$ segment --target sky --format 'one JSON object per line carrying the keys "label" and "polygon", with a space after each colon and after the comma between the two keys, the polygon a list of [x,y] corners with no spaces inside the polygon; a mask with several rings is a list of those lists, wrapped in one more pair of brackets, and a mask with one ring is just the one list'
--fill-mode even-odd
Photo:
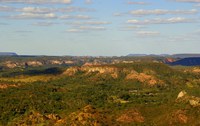
{"label": "sky", "polygon": [[166,54],[189,53],[200,53],[200,0],[0,0],[0,52],[15,52],[22,55],[62,55],[85,56],[123,56],[129,54]]}

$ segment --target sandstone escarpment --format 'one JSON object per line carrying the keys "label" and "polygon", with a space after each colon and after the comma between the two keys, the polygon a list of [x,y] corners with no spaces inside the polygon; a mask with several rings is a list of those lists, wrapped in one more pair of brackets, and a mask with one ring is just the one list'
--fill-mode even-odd
{"label": "sandstone escarpment", "polygon": [[14,68],[18,66],[19,65],[15,62],[9,61],[7,61],[3,63],[5,67],[10,68]]}
{"label": "sandstone escarpment", "polygon": [[146,74],[144,73],[139,73],[135,71],[131,71],[126,77],[127,80],[133,80],[134,79],[140,81],[140,82],[150,84],[148,85],[153,86],[159,83],[162,84],[160,83],[164,83],[163,82],[155,77],[156,76]]}
{"label": "sandstone escarpment", "polygon": [[99,74],[108,74],[112,76],[114,78],[118,78],[119,70],[118,68],[114,67],[100,66],[83,66],[82,68],[81,66],[81,71],[83,71],[87,73],[92,73],[97,72]]}
{"label": "sandstone escarpment", "polygon": [[186,91],[181,91],[178,95],[177,100],[176,98],[176,102],[181,103],[181,102],[188,103],[193,107],[199,107],[200,105],[200,98],[198,97],[188,95]]}
{"label": "sandstone escarpment", "polygon": [[161,85],[165,83],[164,82],[158,78],[156,76],[156,72],[152,70],[146,69],[145,68],[142,72],[138,72],[132,68],[130,69],[121,67],[104,65],[92,65],[94,66],[89,66],[75,67],[71,67],[66,70],[63,74],[65,75],[72,76],[76,74],[77,72],[81,72],[86,75],[88,75],[92,73],[95,73],[95,75],[101,75],[110,76],[115,79],[120,78],[124,78],[126,80],[133,81],[131,80],[136,80],[142,83],[147,84],[150,86],[153,86],[159,84]]}
{"label": "sandstone escarpment", "polygon": [[74,75],[79,71],[80,71],[80,68],[78,67],[71,67],[69,68],[63,72],[63,75],[73,76]]}
{"label": "sandstone escarpment", "polygon": [[42,62],[38,61],[28,61],[26,64],[29,66],[34,66],[32,67],[41,66],[44,64]]}
{"label": "sandstone escarpment", "polygon": [[64,73],[63,71],[63,75],[65,75],[72,76],[79,72],[82,72],[86,74],[87,75],[91,73],[96,73],[100,75],[106,74],[104,75],[110,75],[114,78],[118,78],[118,76],[119,70],[117,68],[113,67],[97,66],[83,66],[81,67],[72,67],[68,68]]}

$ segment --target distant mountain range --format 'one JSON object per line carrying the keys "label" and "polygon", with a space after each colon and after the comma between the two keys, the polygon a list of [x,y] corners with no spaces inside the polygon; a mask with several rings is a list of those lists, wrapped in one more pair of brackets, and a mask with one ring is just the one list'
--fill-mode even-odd
{"label": "distant mountain range", "polygon": [[175,65],[188,66],[200,66],[200,54],[175,54],[171,55],[167,54],[162,54],[158,55],[154,54],[130,54],[126,56],[131,57],[164,57],[165,59],[164,63],[171,65]]}
{"label": "distant mountain range", "polygon": [[0,56],[17,56],[17,53],[13,52],[0,52]]}
{"label": "distant mountain range", "polygon": [[200,54],[175,54],[173,55],[169,55],[172,56],[174,58],[189,58],[200,57]]}
{"label": "distant mountain range", "polygon": [[144,56],[148,57],[146,56],[155,57],[168,57],[173,55],[165,54],[129,54],[126,56],[131,57],[146,57]]}
{"label": "distant mountain range", "polygon": [[131,57],[137,57],[148,56],[159,57],[163,57],[178,58],[182,58],[180,59],[185,58],[196,57],[200,57],[200,54],[171,54],[173,55],[167,54],[129,54],[126,56]]}

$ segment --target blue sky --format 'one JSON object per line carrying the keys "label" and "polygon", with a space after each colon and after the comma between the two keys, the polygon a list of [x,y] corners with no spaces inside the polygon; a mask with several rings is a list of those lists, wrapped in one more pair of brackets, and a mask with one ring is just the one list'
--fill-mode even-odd
{"label": "blue sky", "polygon": [[119,56],[126,55],[130,53],[160,54],[191,53],[200,53],[199,47],[200,39],[200,23],[199,25],[200,17],[200,0],[0,0],[0,52],[15,52],[19,54],[40,55],[72,55],[85,56],[89,55],[96,56]]}

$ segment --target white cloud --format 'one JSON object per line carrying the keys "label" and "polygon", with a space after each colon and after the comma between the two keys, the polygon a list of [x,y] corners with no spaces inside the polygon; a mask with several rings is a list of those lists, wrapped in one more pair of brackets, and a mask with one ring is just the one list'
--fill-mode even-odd
{"label": "white cloud", "polygon": [[32,13],[50,13],[61,12],[63,13],[68,12],[92,12],[96,10],[92,9],[79,7],[70,6],[62,8],[58,8],[42,7],[37,7],[29,6],[21,8],[17,8],[9,6],[0,6],[0,12],[4,12],[2,11],[9,12],[7,11],[11,12],[9,11],[13,12],[17,12]]}
{"label": "white cloud", "polygon": [[85,24],[94,25],[99,25],[112,24],[110,22],[104,21],[87,21],[89,22],[85,22]]}
{"label": "white cloud", "polygon": [[157,18],[153,19],[139,20],[134,19],[132,20],[128,20],[127,23],[132,24],[141,24],[145,25],[150,24],[166,24],[181,23],[189,23],[197,21],[195,19],[191,19],[180,17],[174,17],[172,18]]}
{"label": "white cloud", "polygon": [[58,18],[63,19],[82,19],[86,20],[91,19],[91,17],[87,15],[63,15]]}
{"label": "white cloud", "polygon": [[67,30],[67,32],[83,32],[98,31],[102,31],[107,29],[103,26],[101,25],[105,25],[110,24],[110,22],[102,21],[86,21],[82,22],[78,21],[72,21],[74,22],[69,22],[65,23],[68,24],[72,26],[72,29]]}
{"label": "white cloud", "polygon": [[156,36],[160,35],[160,32],[152,31],[139,31],[135,33],[139,36]]}
{"label": "white cloud", "polygon": [[112,15],[116,16],[120,16],[118,17],[122,16],[129,15],[129,14],[133,16],[143,16],[158,15],[165,15],[169,14],[174,15],[187,15],[198,14],[198,10],[197,9],[183,10],[168,10],[160,9],[148,10],[141,9],[137,10],[134,10],[130,11],[127,13],[115,13]]}
{"label": "white cloud", "polygon": [[32,25],[37,26],[51,26],[59,23],[51,22],[35,22],[37,23],[33,23]]}
{"label": "white cloud", "polygon": [[83,20],[87,20],[91,19],[91,17],[86,15],[63,15],[59,16],[53,13],[20,13],[22,14],[8,16],[7,18],[14,19],[72,19],[81,20],[79,19]]}
{"label": "white cloud", "polygon": [[72,22],[68,22],[67,24],[74,25],[102,25],[111,24],[111,22],[103,21],[87,21],[85,22],[76,21]]}
{"label": "white cloud", "polygon": [[96,10],[94,9],[85,8],[79,7],[70,6],[68,7],[56,9],[56,11],[61,12],[92,12]]}
{"label": "white cloud", "polygon": [[131,19],[133,20],[128,20],[127,23],[136,24],[141,22],[143,22],[135,19]]}
{"label": "white cloud", "polygon": [[50,13],[56,10],[49,8],[32,7],[25,7],[23,8],[17,9],[17,11],[27,13]]}
{"label": "white cloud", "polygon": [[91,19],[91,17],[87,15],[77,15],[73,17],[76,19]]}
{"label": "white cloud", "polygon": [[69,29],[65,31],[68,32],[75,33],[82,32],[83,32],[83,30],[77,29]]}
{"label": "white cloud", "polygon": [[72,0],[0,0],[0,2],[5,3],[19,3],[34,4],[46,4],[57,3],[64,4],[68,4],[72,3]]}
{"label": "white cloud", "polygon": [[85,32],[98,31],[103,31],[107,29],[105,27],[97,26],[78,26],[74,28],[72,28],[67,30],[67,32],[75,32],[73,33],[80,32]]}
{"label": "white cloud", "polygon": [[194,9],[188,10],[167,10],[159,9],[151,10],[147,10],[139,9],[141,10],[136,10],[130,11],[130,14],[135,16],[139,16],[152,15],[158,15],[173,14],[194,14],[198,13],[198,10]]}
{"label": "white cloud", "polygon": [[127,4],[134,5],[146,5],[151,4],[146,2],[140,2],[130,1],[128,2],[127,3]]}
{"label": "white cloud", "polygon": [[106,28],[105,27],[95,26],[80,26],[79,29],[86,30],[93,30],[97,31],[102,30],[106,30]]}
{"label": "white cloud", "polygon": [[53,13],[43,14],[28,13],[24,13],[17,15],[9,16],[9,18],[14,19],[54,19],[58,17]]}

